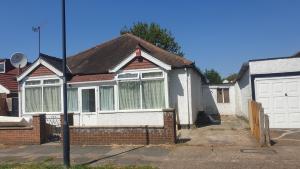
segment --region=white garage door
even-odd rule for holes
[[[264,109],[265,113],[269,115],[270,123],[270,128],[300,128],[300,77],[299,76],[295,77],[275,78],[270,78],[256,79],[255,82],[256,100],[261,103]]]

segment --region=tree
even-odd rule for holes
[[[206,69],[204,73],[204,74],[209,81],[210,84],[220,84],[222,83],[222,79],[220,75],[216,70],[212,69],[208,70]]]
[[[157,46],[170,52],[183,57],[184,53],[182,52],[181,47],[175,40],[175,38],[170,31],[164,28],[161,28],[159,24],[153,23],[147,24],[149,23],[137,22],[139,23],[135,23],[129,28],[126,27],[126,26],[121,29],[120,34],[130,33],[139,37]]]
[[[227,81],[231,82],[235,81],[238,75],[237,73],[234,73],[230,75],[225,78],[224,80],[229,80]]]

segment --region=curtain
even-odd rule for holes
[[[120,82],[119,85],[119,104],[121,110],[136,109],[140,109],[140,82],[132,81],[130,82]]]
[[[82,112],[95,112],[95,89],[82,89]]]
[[[155,80],[151,81],[143,81],[142,84],[142,88],[143,108],[146,109],[164,108],[165,107],[164,82],[163,80]]]
[[[74,112],[78,111],[78,89],[76,88],[68,88],[67,93],[67,100],[68,112]]]
[[[48,86],[43,88],[43,112],[61,112],[61,87],[59,86]]]
[[[40,87],[34,87],[32,88],[25,88],[25,111],[28,112],[42,112],[42,88]]]
[[[100,110],[114,110],[114,87],[112,86],[101,86],[100,89]]]

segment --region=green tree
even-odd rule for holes
[[[234,74],[231,74],[224,79],[225,80],[229,80],[227,81],[231,82],[235,81],[238,75],[237,73],[232,73]]]
[[[135,23],[129,28],[126,27],[128,26],[123,27],[120,32],[121,35],[126,33],[130,33],[139,37],[157,46],[170,52],[183,57],[184,53],[182,52],[181,47],[175,40],[175,38],[170,31],[164,28],[163,28],[158,24],[154,23],[150,23],[150,24],[142,22],[137,22],[139,23]]]
[[[218,84],[222,83],[222,79],[220,75],[216,70],[212,69],[208,70],[206,69],[204,73],[204,74],[209,81],[210,84]]]

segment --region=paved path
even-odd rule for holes
[[[164,145],[160,146],[71,146],[71,154],[72,164],[77,164],[100,165],[111,163],[122,165],[152,165],[161,168],[179,169],[190,168],[240,168],[256,168],[275,169],[279,168],[300,169],[300,164],[299,160],[300,154],[300,146],[275,146],[271,148],[265,148],[238,146],[195,146],[179,145],[169,146]],[[53,163],[62,163],[62,147],[59,145],[38,145],[34,146],[8,147],[2,147],[0,150],[0,163],[31,162],[40,162],[45,161]]]

